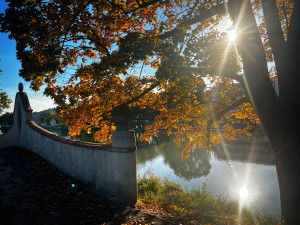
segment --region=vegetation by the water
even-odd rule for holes
[[[180,185],[170,181],[166,178],[162,179],[148,171],[143,177],[139,176],[138,185],[138,189],[139,197],[137,206],[144,209],[149,210],[157,214],[178,220],[183,222],[187,222],[193,224],[235,224],[248,225],[252,224],[267,225],[273,225],[286,224],[274,215],[251,210],[246,207],[240,207],[239,202],[228,199],[220,195],[219,196],[215,196],[210,192],[207,184],[203,184],[198,190],[187,191]]]

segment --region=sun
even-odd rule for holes
[[[237,36],[237,34],[235,30],[230,30],[226,32],[228,33],[227,34],[230,42],[234,42],[236,40]]]

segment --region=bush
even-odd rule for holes
[[[152,174],[148,174],[148,176],[139,177],[138,186],[138,188],[139,198],[143,199],[145,203],[151,203],[151,202],[156,196],[162,185],[159,177]]]

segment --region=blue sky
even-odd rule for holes
[[[0,33],[0,67],[3,71],[0,77],[0,88],[8,94],[9,98],[14,101],[16,93],[18,92],[18,85],[21,81],[24,85],[24,90],[27,94],[29,98],[30,104],[34,112],[37,112],[45,109],[54,107],[53,101],[50,97],[43,96],[43,90],[36,92],[33,91],[29,88],[30,84],[29,82],[25,82],[19,75],[19,71],[21,68],[21,63],[17,60],[16,55],[16,45],[14,40],[9,40],[7,34]],[[4,13],[7,4],[4,0],[0,0],[0,13]],[[14,104],[13,102],[8,109],[3,112],[13,112]]]

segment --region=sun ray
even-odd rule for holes
[[[227,56],[229,51],[230,45],[230,43],[227,43],[226,47],[224,51],[224,55],[221,61],[221,63],[219,69],[219,75],[222,75],[223,68],[225,64]]]
[[[227,159],[226,161],[228,165],[231,169],[235,178],[237,184],[240,189],[240,196],[238,214],[239,220],[241,219],[242,211],[243,206],[246,206],[249,210],[251,214],[254,224],[258,224],[257,218],[251,209],[250,205],[246,196],[250,194],[249,193],[247,189],[247,185],[250,172],[250,169],[248,165],[246,171],[244,184],[241,184],[241,181],[239,176],[234,166],[231,162],[231,158],[228,150],[225,143],[221,129],[217,126],[216,130],[221,142],[221,145]],[[239,33],[244,31],[238,30],[239,24],[244,12],[245,5],[244,4],[238,17],[235,28],[232,30],[228,31],[229,42],[228,42],[224,51],[224,55],[221,62],[219,69],[219,73],[221,76],[223,69],[229,50],[230,46],[233,45],[237,57],[239,56],[237,47],[235,43],[238,42],[238,37]],[[243,77],[245,84],[246,88],[249,94],[250,99],[252,100],[252,96],[250,92],[249,93],[249,88],[244,76]],[[253,147],[252,147],[250,152],[250,156],[248,157],[252,157],[252,155]],[[227,5],[225,3],[226,9],[228,12]],[[215,124],[218,121],[214,121]]]

